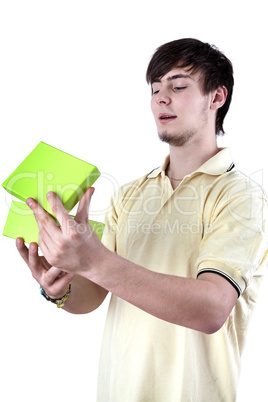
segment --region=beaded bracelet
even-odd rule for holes
[[[51,299],[46,293],[44,289],[40,286],[40,291],[41,295],[45,297],[46,300],[51,302],[57,305],[57,308],[62,308],[67,299],[68,299],[71,292],[71,283],[67,292],[62,298],[57,300],[58,299]]]

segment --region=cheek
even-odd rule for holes
[[[196,97],[192,96],[192,95],[190,92],[186,92],[182,94],[174,100],[174,105],[177,110],[182,112],[184,114],[192,113],[197,107],[198,102],[197,101]]]
[[[155,119],[157,119],[157,109],[154,101],[152,99],[151,102],[151,110]]]
[[[208,108],[208,101],[206,98],[202,97],[194,96],[196,97],[186,96],[184,100],[185,103],[184,103],[190,113],[197,114],[198,114],[207,110]]]

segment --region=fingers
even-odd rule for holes
[[[90,202],[95,190],[96,189],[92,187],[88,189],[83,196],[80,201],[79,204],[76,216],[75,218],[76,222],[81,223],[86,223],[88,222],[88,218],[89,208]]]
[[[47,268],[45,269],[41,262],[42,261],[38,254],[38,247],[36,243],[30,243],[29,248],[29,250],[25,245],[23,239],[17,237],[16,241],[16,245],[19,252],[21,256],[30,269],[32,273],[32,275],[38,282],[42,276],[46,270],[46,269],[49,269],[49,264],[47,263],[46,262]]]
[[[38,275],[39,275],[40,267],[40,261],[38,253],[38,247],[36,243],[30,243],[29,247],[28,262],[29,266],[30,266],[32,271]]]
[[[28,263],[28,248],[26,247],[22,238],[17,238],[16,241],[16,246],[19,252],[19,253],[23,259],[26,263],[27,265]]]
[[[31,243],[29,246],[29,250],[25,245],[23,239],[17,237],[16,241],[16,245],[19,252],[21,256],[28,266],[29,265],[34,271],[36,268],[37,264],[39,265],[38,247],[36,243]]]
[[[47,198],[50,205],[53,213],[56,217],[63,231],[65,231],[68,226],[68,225],[72,219],[69,215],[67,211],[64,207],[61,201],[57,195],[53,192],[50,192],[47,194]]]
[[[54,218],[51,217],[36,201],[29,197],[26,202],[33,212],[36,221],[39,229],[39,245],[43,253],[47,256],[47,250],[53,246],[55,240],[60,233],[60,229],[57,224]],[[34,248],[34,246],[29,246],[29,257],[32,249],[33,256],[38,252]]]
[[[28,198],[26,202],[27,204],[33,212],[38,226],[40,231],[44,226],[48,226],[52,231],[53,229],[58,231],[59,229],[54,219],[44,210],[40,204],[33,199],[32,198]]]
[[[29,249],[26,247],[22,238],[16,238],[16,245],[19,252],[23,259],[31,270],[33,276],[36,280],[46,291],[51,297],[56,299],[61,297],[61,296],[66,293],[64,289],[68,288],[69,284],[75,276],[74,274],[68,274],[55,267],[51,267],[44,257],[38,255],[38,247],[36,243],[32,243],[29,245]]]
[[[54,220],[36,201],[31,198],[27,199],[27,204],[33,212],[39,228],[39,230],[45,228],[47,233],[49,233],[51,238],[59,232],[59,228]],[[65,233],[67,233],[69,228],[73,226],[73,220],[67,212],[58,196],[52,192],[47,193],[47,198],[51,207],[53,213],[57,219],[61,226],[61,230]],[[95,189],[91,187],[85,193],[81,199],[79,203],[78,210],[75,219],[76,222],[81,223],[88,223],[88,212],[91,199]]]
[[[46,284],[43,286],[47,288],[52,286],[58,278],[60,281],[60,287],[63,287],[69,285],[69,284],[74,277],[74,274],[67,274],[55,267],[51,267],[47,272],[45,278],[45,283]]]

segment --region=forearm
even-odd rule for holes
[[[185,278],[153,272],[136,265],[118,256],[114,255],[108,261],[95,271],[91,271],[89,275],[93,281],[121,298],[154,316],[169,322],[204,332],[211,333],[218,326],[218,322],[221,318],[218,313],[220,301],[216,288],[213,283],[203,280]]]
[[[63,309],[68,312],[74,314],[85,314],[90,312],[94,310],[102,304],[107,294],[109,292],[98,285],[80,276],[75,276],[71,283],[71,291],[70,295],[68,299],[65,303]]]

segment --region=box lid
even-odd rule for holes
[[[4,182],[2,185],[8,192],[24,202],[30,197],[34,198],[42,207],[50,213],[52,213],[50,206],[46,198],[47,192],[52,191],[56,193],[62,201],[65,208],[69,211],[73,208],[80,199],[86,190],[91,187],[100,175],[100,173],[97,167],[49,145],[41,141]]]

